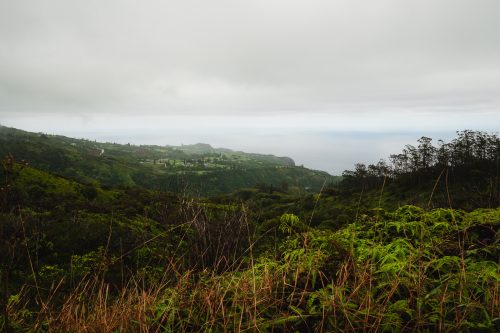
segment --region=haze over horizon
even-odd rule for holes
[[[124,143],[172,145],[202,142],[231,149],[290,156],[299,164],[337,174],[357,162],[371,163],[399,151],[407,143],[414,144],[421,135],[450,140],[457,130],[470,129],[496,132],[500,128],[500,2],[496,0],[455,0],[402,2],[397,0],[363,1],[278,0],[274,1],[150,1],[138,3],[134,1],[31,1],[0,2],[0,124],[22,129]]]

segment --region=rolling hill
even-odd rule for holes
[[[16,160],[25,160],[36,168],[87,183],[97,182],[104,186],[139,186],[150,189],[156,189],[175,192],[186,192],[197,195],[211,195],[228,193],[238,189],[250,187],[302,191],[317,191],[325,184],[335,183],[340,179],[325,172],[297,166],[291,158],[241,152],[223,148],[214,148],[207,144],[200,143],[192,145],[173,146],[121,144],[80,139],[42,133],[36,133],[0,126],[0,156],[12,154]]]

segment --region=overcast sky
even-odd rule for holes
[[[472,129],[498,131],[500,122],[500,0],[344,0],[284,0],[140,1],[0,0],[0,123],[24,129],[123,142],[169,144],[205,142],[218,146],[291,156],[307,166],[338,173],[358,161],[372,162],[393,152],[423,135],[451,138],[455,130]]]

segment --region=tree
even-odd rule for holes
[[[450,144],[445,143],[442,139],[438,141],[439,145],[436,151],[436,163],[441,167],[446,167],[451,165],[452,163],[452,145]]]
[[[434,163],[435,155],[436,148],[432,145],[432,139],[428,137],[423,136],[417,141],[419,142],[418,149],[419,159],[421,163],[421,168],[426,169],[428,169]]]
[[[408,162],[409,168],[411,172],[415,172],[418,171],[420,164],[420,158],[418,150],[414,146],[410,145],[406,145],[404,150],[403,148],[403,154],[407,156],[408,158]]]

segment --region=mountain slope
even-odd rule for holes
[[[200,144],[180,146],[133,145],[127,144],[105,143],[56,135],[28,132],[12,128],[0,127],[0,156],[11,154],[18,160],[25,160],[39,169],[86,182],[98,182],[105,186],[140,186],[151,189],[158,189],[170,191],[187,191],[193,194],[208,195],[227,193],[243,187],[266,186],[275,188],[318,191],[323,184],[337,181],[340,177],[334,177],[325,172],[295,166],[294,161],[287,157],[278,157],[271,155],[252,154],[221,148],[213,148],[207,144]]]

